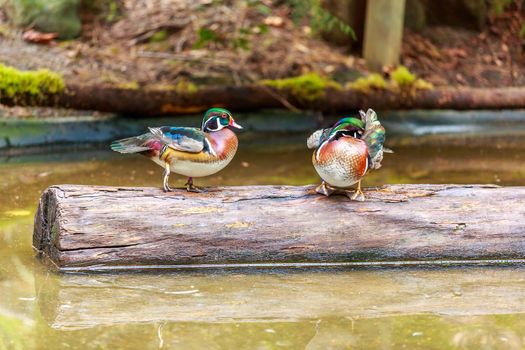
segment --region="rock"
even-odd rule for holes
[[[22,26],[30,26],[39,31],[47,33],[58,33],[61,39],[69,39],[79,36],[81,29],[81,22],[78,13],[78,9],[80,0],[8,0],[10,9],[9,14],[15,24]]]

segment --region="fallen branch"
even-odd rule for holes
[[[372,107],[376,109],[454,109],[458,110],[479,109],[514,109],[525,108],[525,87],[490,88],[438,88],[431,90],[421,90],[409,93],[380,90],[367,93],[353,90],[327,90],[322,98],[311,101],[298,98],[289,92],[280,90],[270,93],[267,87],[258,85],[230,86],[211,86],[201,88],[195,92],[182,92],[174,90],[145,89],[131,89],[103,86],[88,86],[69,84],[65,92],[54,95],[47,95],[36,98],[29,96],[0,96],[0,103],[10,106],[17,105],[26,105],[60,107],[87,110],[96,110],[131,115],[149,116],[183,114],[201,112],[211,107],[221,106],[236,111],[254,110],[264,108],[290,108],[285,101],[292,106],[305,110],[314,110],[332,113],[342,113],[356,109]]]

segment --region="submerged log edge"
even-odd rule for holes
[[[235,111],[248,111],[266,108],[287,108],[288,103],[300,109],[334,113],[371,107],[378,110],[415,109],[453,109],[458,110],[481,109],[516,109],[525,108],[525,87],[484,88],[436,88],[429,90],[405,91],[376,90],[367,92],[346,89],[342,90],[326,89],[324,97],[311,101],[294,97],[290,92],[274,90],[268,87],[257,85],[231,86],[208,86],[191,93],[183,93],[175,91],[144,88],[140,89],[130,89],[105,86],[69,84],[63,93],[47,96],[18,96],[14,97],[0,96],[0,103],[9,106],[17,105],[71,108],[81,110],[94,110],[129,115],[151,116],[184,114],[201,112],[211,107],[225,107]]]
[[[343,196],[324,197],[314,193],[313,186],[257,186],[210,188],[203,194],[188,193],[182,190],[166,194],[155,188],[128,188],[70,185],[59,185],[48,188],[42,196],[35,218],[33,245],[44,261],[59,271],[143,269],[193,269],[259,267],[337,267],[427,265],[500,264],[525,263],[525,187],[500,187],[489,185],[394,185],[366,190],[367,202],[354,202]]]

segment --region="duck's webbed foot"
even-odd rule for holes
[[[365,201],[365,197],[363,192],[360,190],[357,190],[353,191],[347,191],[347,196],[352,200],[358,201],[361,202]]]
[[[163,187],[163,191],[166,192],[171,192],[175,191],[167,184],[164,184]]]
[[[359,180],[358,185],[355,191],[346,191],[347,196],[352,200],[358,201],[362,202],[365,201],[365,196],[362,190],[361,189],[361,180],[360,182]]]
[[[185,185],[188,192],[201,193],[205,192],[205,190],[199,188],[195,186],[194,186],[192,177],[189,177],[188,180]]]
[[[186,184],[186,188],[188,192],[201,193],[205,192],[205,190],[197,187],[193,185]]]
[[[329,196],[334,193],[335,190],[331,187],[324,181],[314,190],[318,193],[327,196]]]
[[[173,190],[169,185],[170,166],[168,162],[167,164],[166,162],[165,167],[163,182],[163,191],[166,192],[172,192]]]

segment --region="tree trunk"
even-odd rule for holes
[[[267,186],[212,188],[205,194],[188,193],[182,190],[166,194],[155,188],[126,188],[62,185],[50,187],[42,196],[35,220],[33,246],[60,271],[166,268],[196,268],[253,265],[258,266],[309,266],[405,263],[451,263],[472,260],[525,259],[525,187],[512,187],[441,185],[394,185],[364,192],[368,199],[365,203],[354,202],[343,196],[324,197],[314,193],[313,187]]]
[[[351,110],[373,108],[378,110],[385,109],[454,109],[458,110],[479,109],[516,109],[525,108],[525,88],[519,87],[495,88],[438,88],[430,90],[404,91],[397,92],[386,90],[371,91],[367,93],[353,90],[326,90],[323,98],[311,101],[298,98],[288,91],[279,91],[258,85],[236,86],[215,86],[205,87],[193,93],[180,93],[175,91],[142,89],[133,90],[114,87],[69,85],[66,92],[52,96],[43,96],[39,98],[24,96],[13,98],[0,95],[0,103],[7,105],[27,105],[57,107],[62,107],[83,110],[95,110],[130,115],[149,116],[185,114],[202,112],[211,107],[224,107],[236,111],[251,111],[263,108],[287,108],[286,101],[301,109],[306,109],[332,113],[345,113]]]

